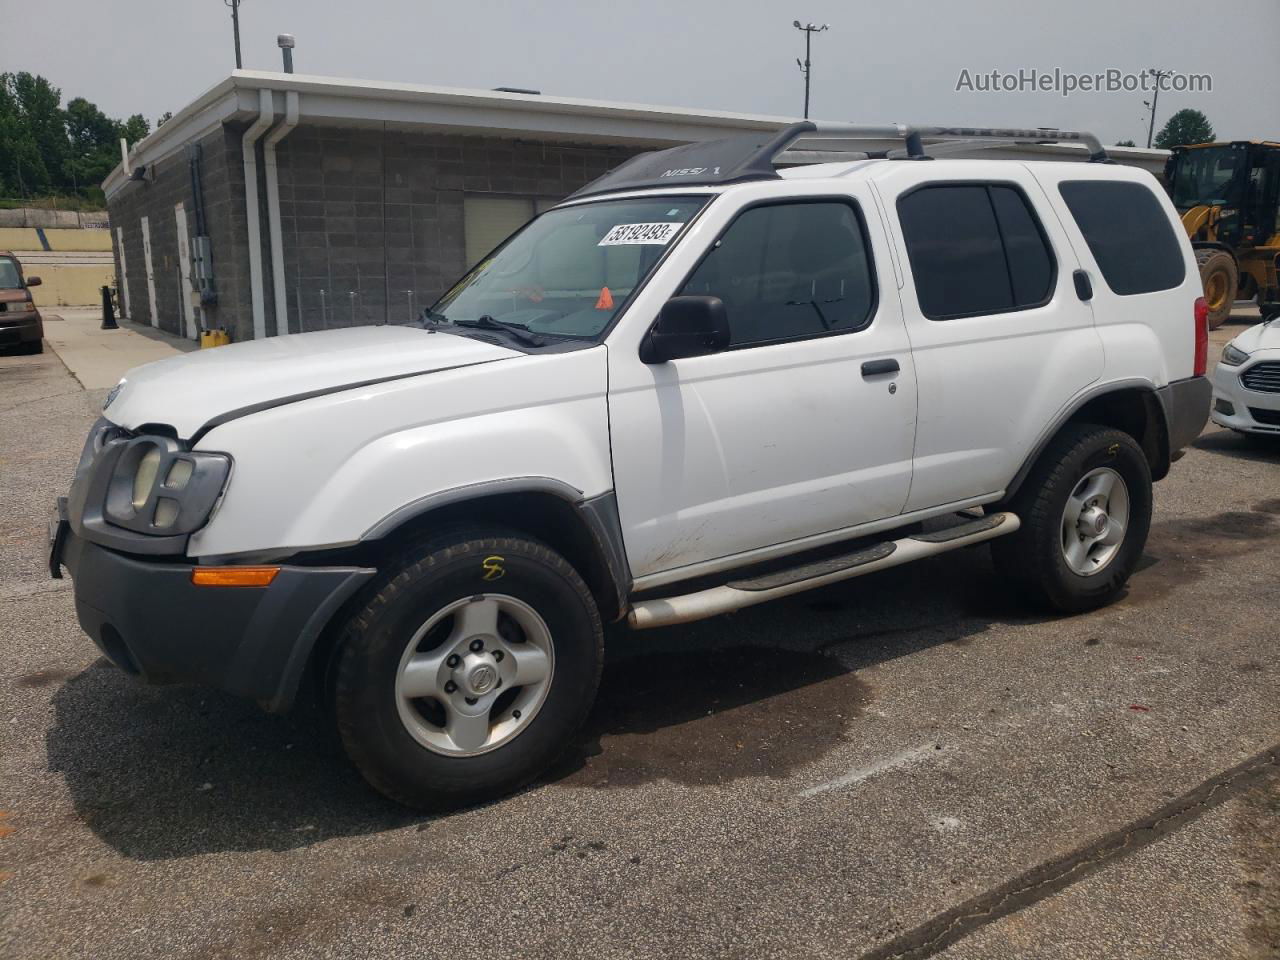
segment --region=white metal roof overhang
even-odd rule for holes
[[[796,121],[790,118],[492,91],[254,71],[235,71],[181,110],[163,126],[129,149],[132,166],[156,164],[228,122],[250,123],[259,117],[259,90],[272,90],[277,115],[284,115],[286,92],[298,93],[301,124],[359,127],[382,127],[581,143],[614,144],[656,148],[764,130],[774,131]],[[1085,158],[1084,149],[1076,145],[975,147],[975,154],[993,158],[1024,158],[1037,153],[1046,159]],[[1135,148],[1108,148],[1118,160],[1158,172],[1168,152]],[[102,184],[108,198],[128,182],[121,165],[116,167]],[[902,146],[898,141],[859,143],[860,149],[883,150]]]

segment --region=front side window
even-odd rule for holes
[[[1057,267],[1040,224],[1020,189],[1004,184],[965,183],[923,187],[899,198],[897,208],[921,310],[929,319],[942,320],[1015,311],[1045,304],[1051,296]]]
[[[719,297],[724,303],[731,332],[730,347],[778,342],[861,329],[871,321],[876,293],[870,256],[859,212],[849,202],[834,200],[768,205],[750,208],[738,216],[686,281],[679,294]]]
[[[0,289],[19,289],[23,287],[21,276],[16,261],[8,257],[0,257]]]
[[[432,320],[470,325],[489,322],[554,336],[593,338],[601,334],[707,200],[706,196],[665,197],[602,201],[551,210],[535,219],[482,260],[429,311]]]
[[[1139,183],[1107,180],[1062,181],[1059,190],[1087,243],[1108,286],[1117,295],[1133,295],[1175,288],[1181,285],[1186,275],[1182,241],[1176,236],[1164,209],[1150,189]]]

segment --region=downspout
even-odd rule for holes
[[[264,305],[257,169],[255,147],[258,140],[274,120],[273,94],[269,89],[259,89],[260,115],[242,136],[242,146],[249,255],[251,304],[254,340],[265,337],[265,310]]]
[[[285,274],[283,253],[277,161],[275,146],[297,126],[299,115],[299,97],[297,91],[287,91],[286,96],[286,106],[285,119],[264,138],[264,162],[266,182],[267,206],[274,297],[275,331],[277,335],[289,334]]]

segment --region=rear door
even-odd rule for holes
[[[1009,162],[941,161],[928,164],[894,164],[876,181],[906,270],[901,295],[918,378],[918,413],[912,484],[907,512],[1002,492],[1064,403],[1100,377],[1104,358],[1089,304],[1077,295],[1073,278],[1079,262],[1040,185],[1023,165]]]

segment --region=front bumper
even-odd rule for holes
[[[1266,392],[1247,389],[1240,379],[1242,373],[1252,366],[1252,362],[1240,366],[1218,365],[1213,374],[1213,405],[1211,416],[1214,423],[1234,430],[1251,433],[1271,435],[1280,435],[1280,393]]]
[[[0,348],[16,346],[27,343],[37,342],[43,339],[43,330],[42,319],[38,311],[28,314],[24,314],[21,319],[5,318],[0,314]]]
[[[152,683],[193,682],[257,700],[275,712],[291,706],[314,642],[346,601],[376,572],[369,568],[283,566],[269,587],[205,587],[191,584],[193,565],[129,557],[87,541],[72,532],[63,512],[50,526],[50,572],[66,567],[74,580],[75,605],[80,624],[104,655],[125,671]]]

